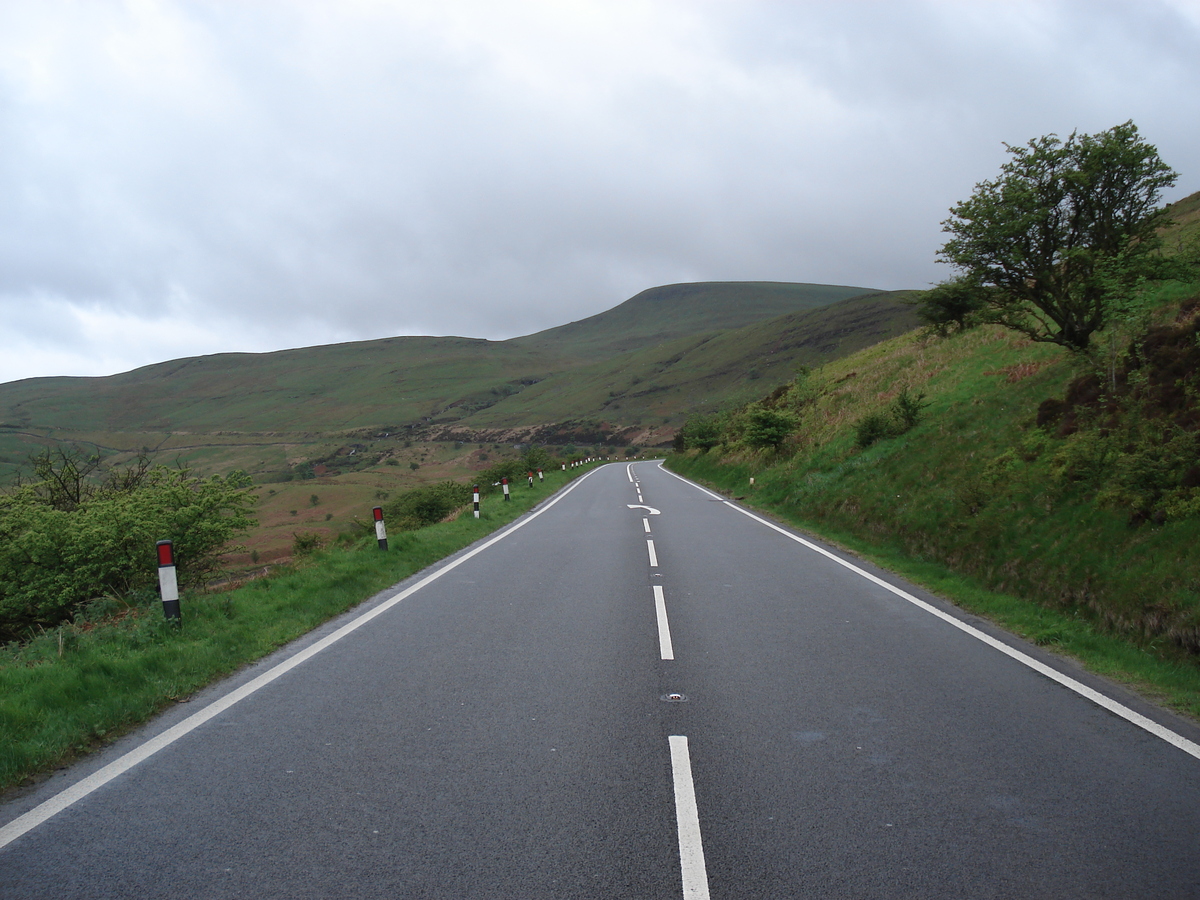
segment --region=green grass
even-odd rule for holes
[[[496,497],[486,500],[479,521],[468,510],[453,521],[390,536],[388,552],[378,551],[373,534],[353,544],[320,551],[300,564],[223,593],[187,594],[181,599],[183,628],[174,628],[162,621],[161,604],[152,596],[128,603],[109,600],[93,609],[88,620],[45,633],[26,644],[0,648],[0,789],[8,788],[86,752],[144,722],[172,702],[183,700],[209,683],[269,653],[364,600],[509,523],[589,468],[547,471],[545,483],[515,489],[508,504]]]

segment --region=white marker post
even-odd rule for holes
[[[502,478],[503,500],[506,502],[510,501],[510,497],[508,481],[507,477]]]
[[[480,490],[478,485],[474,485],[473,490],[473,504],[474,518],[480,518]]]
[[[173,544],[171,540],[161,540],[156,543],[156,549],[158,560],[158,570],[159,584],[165,618],[177,623],[181,622],[177,576],[173,553]]]
[[[383,511],[381,507],[373,507],[373,515],[376,535],[379,549],[386,551],[388,548],[386,529],[383,517]]]
[[[539,483],[544,482],[544,476],[542,468],[538,467],[537,471]]]
[[[534,474],[532,470],[529,470],[527,474],[528,478],[528,486],[532,489],[534,482]]]

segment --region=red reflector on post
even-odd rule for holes
[[[156,548],[158,560],[158,566],[174,566],[173,553],[173,542],[170,540],[163,540],[156,543]]]
[[[383,521],[383,511],[381,507],[374,507],[373,510],[373,517],[375,521]]]

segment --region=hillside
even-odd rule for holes
[[[0,385],[0,423],[9,428],[28,429],[198,431],[330,430],[428,420],[453,408],[457,419],[494,400],[550,376],[603,357],[690,335],[736,328],[789,312],[812,309],[866,291],[862,288],[767,284],[672,285],[648,290],[607,312],[534,335],[500,342],[458,337],[400,337],[257,354],[234,353],[175,360],[104,378],[34,378]]]
[[[603,359],[685,336],[738,329],[753,322],[817,308],[869,292],[862,287],[764,282],[710,282],[666,285],[645,290],[612,309],[588,318],[509,341],[515,347],[555,351],[568,346],[572,356],[579,359]]]
[[[834,361],[768,394],[759,391],[755,405],[742,412],[691,422],[682,433],[691,448],[673,456],[667,464],[815,532],[845,543],[1038,641],[1089,658],[1110,634],[1139,648],[1112,651],[1123,658],[1096,664],[1101,671],[1126,671],[1144,657],[1161,659],[1155,690],[1200,717],[1200,395],[1200,282],[1162,285],[1154,321],[1118,325],[1099,345],[1107,350],[1090,358],[1031,341],[997,326],[982,326],[941,340],[914,331]],[[791,415],[794,426],[778,450],[754,446],[753,410]],[[904,402],[916,425],[904,423]]]
[[[669,362],[656,348],[770,320],[784,312],[810,314],[864,290],[851,287],[757,283],[671,285],[646,291],[605,313],[526,337],[501,342],[457,337],[401,337],[257,354],[235,353],[174,360],[103,378],[35,378],[0,385],[0,465],[10,473],[38,445],[73,441],[91,444],[108,453],[127,453],[142,447],[161,448],[221,469],[220,456],[253,471],[289,465],[314,453],[294,451],[296,446],[352,431],[396,433],[419,439],[429,427],[452,423],[466,427],[532,427],[551,421],[605,417],[620,427],[642,424],[644,418],[632,405],[619,413],[594,392],[595,371],[577,383],[569,373],[591,366],[618,372],[630,365],[649,368]],[[274,447],[262,460],[221,451],[234,443]],[[687,397],[681,393],[654,414],[671,418],[686,413]],[[543,382],[539,402],[523,402],[524,391]]]
[[[815,366],[917,327],[914,309],[904,303],[912,292],[878,292],[865,294],[801,312],[790,313],[739,328],[714,331],[668,340],[550,377],[478,413],[461,423],[477,427],[501,427],[512,422],[557,422],[584,414],[613,422],[635,424],[673,421],[690,411],[741,402],[761,392],[761,386],[787,380],[800,365]],[[447,434],[462,430],[449,427]]]

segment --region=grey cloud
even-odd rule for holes
[[[595,313],[654,283],[709,279],[803,280],[896,288],[923,285],[943,274],[932,264],[946,210],[1003,161],[1003,141],[1020,142],[1047,131],[1097,130],[1132,117],[1191,185],[1200,98],[1196,7],[1181,2],[775,3],[398,3],[373,5],[188,3],[75,5],[65,25],[62,6],[31,1],[0,10],[0,342],[10,349],[0,380],[45,373],[23,348],[42,347],[79,373],[152,362],[162,354],[257,349],[412,332],[507,337]],[[102,318],[131,333],[123,356],[100,352],[87,333]]]

